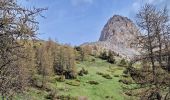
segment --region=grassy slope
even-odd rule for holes
[[[88,100],[122,100],[126,99],[124,97],[122,85],[123,85],[122,83],[118,82],[120,78],[121,77],[114,77],[114,75],[122,75],[124,68],[119,66],[108,63],[105,61],[98,58],[96,58],[90,57],[88,61],[81,62],[77,63],[78,71],[82,68],[84,67],[89,73],[88,75],[80,76],[78,76],[78,80],[80,80],[80,86],[74,86],[66,84],[68,82],[74,82],[77,80],[67,80],[64,82],[60,82],[54,81],[56,82],[50,83],[52,86],[52,87],[57,89],[58,91],[57,93],[60,95],[68,95],[76,97],[83,96],[89,97],[88,98]],[[47,100],[44,98],[48,93],[45,91],[39,90],[35,88],[30,88],[28,92],[24,93],[27,95],[20,97],[16,97],[17,100]],[[97,75],[96,72],[100,72],[109,74],[111,75],[113,79],[106,79],[101,76],[102,75]],[[100,83],[97,85],[92,85],[86,82],[89,81],[96,81]],[[92,58],[95,59],[95,62],[92,62],[91,60]],[[106,98],[107,97],[109,98]]]
[[[117,66],[113,65],[110,64],[105,61],[98,59],[97,58],[95,62],[85,61],[78,64],[77,65],[79,69],[79,70],[83,67],[88,70],[89,74],[88,75],[80,76],[78,78],[80,81],[80,86],[71,86],[64,83],[58,83],[58,86],[56,86],[61,88],[65,87],[68,87],[69,89],[69,91],[67,92],[61,92],[61,94],[70,94],[72,96],[86,96],[90,99],[88,100],[105,100],[106,98],[106,96],[112,97],[112,99],[110,98],[112,100],[123,100],[122,88],[120,83],[118,82],[119,78],[115,77],[112,76],[114,76],[114,74],[119,75],[121,75],[123,70],[123,69],[118,68]],[[101,76],[96,74],[96,72],[100,72],[110,74],[112,77],[114,78],[110,80],[111,79],[106,79]],[[99,82],[99,84],[97,85],[92,85],[88,83],[85,82],[93,80]],[[109,71],[109,67],[111,67],[115,69],[114,73],[110,72]]]

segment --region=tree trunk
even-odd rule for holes
[[[168,66],[167,64],[168,68],[168,72],[170,72],[170,55],[168,55]]]

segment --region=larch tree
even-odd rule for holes
[[[145,77],[140,84],[149,84],[152,86],[154,86],[154,89],[152,88],[149,89],[152,90],[151,94],[146,93],[147,96],[148,94],[147,100],[153,99],[161,100],[162,96],[161,95],[161,86],[168,86],[166,85],[170,83],[169,82],[165,80],[168,80],[169,74],[164,71],[163,66],[163,58],[164,56],[168,56],[167,54],[168,50],[169,38],[169,33],[167,29],[168,26],[169,28],[169,19],[168,12],[166,8],[166,7],[163,9],[158,9],[153,5],[149,4],[145,4],[139,11],[137,15],[137,23],[140,29],[142,30],[140,35],[138,37],[139,42],[137,46],[141,48],[142,53],[141,54],[141,60],[148,64],[147,66],[144,65],[142,66],[149,67],[141,70],[139,71],[143,71],[138,73],[141,74],[137,77],[142,76],[140,77],[148,75],[146,79]],[[146,69],[149,69],[148,72],[146,72]],[[141,97],[144,98],[146,100],[145,96]],[[151,70],[150,68],[151,66]]]

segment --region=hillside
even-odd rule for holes
[[[18,98],[20,100],[48,100],[49,97],[50,99],[50,95],[51,91],[47,91],[53,89],[51,90],[56,91],[56,95],[62,100],[64,100],[69,97],[70,99],[67,100],[77,100],[76,97],[79,100],[123,100],[128,97],[124,94],[124,90],[122,86],[124,85],[123,83],[119,82],[123,77],[123,71],[126,69],[123,67],[121,67],[117,64],[111,64],[105,61],[98,58],[93,58],[95,57],[91,56],[88,59],[88,60],[81,62],[77,62],[78,71],[79,71],[83,68],[88,71],[88,74],[86,75],[76,77],[78,78],[73,80],[66,79],[66,80],[61,82],[56,80],[57,79],[55,78],[59,76],[50,77],[48,77],[48,86],[45,91],[38,88],[33,87],[28,89],[28,91],[24,93],[24,96],[19,96],[15,97]],[[102,73],[110,76],[112,78],[108,79],[106,78],[101,76],[100,73]],[[90,81],[97,82],[97,84],[93,83],[92,84],[88,83]],[[81,98],[87,98],[85,99],[79,99]],[[41,79],[38,80],[41,81]]]

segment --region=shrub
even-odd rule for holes
[[[110,99],[108,98],[113,99],[113,96],[105,96],[106,99]]]
[[[100,75],[104,75],[103,74],[102,72],[96,72],[96,74]]]
[[[108,79],[112,79],[112,78],[109,74],[105,74],[101,72],[96,72],[96,74],[100,75],[105,78]]]
[[[115,58],[114,57],[114,53],[111,51],[109,51],[107,61],[112,64],[115,64],[116,62]]]
[[[62,75],[58,77],[56,77],[56,80],[59,82],[64,82],[65,81],[65,77],[66,76]]]
[[[134,82],[130,79],[120,79],[119,82],[123,82],[121,83],[128,85],[133,83]]]
[[[77,74],[80,76],[83,76],[83,72],[80,70],[81,71]]]
[[[86,71],[85,69],[84,74],[87,75],[88,73],[87,69]]]
[[[92,57],[91,62],[95,62],[95,59],[93,58]]]
[[[86,70],[83,68],[79,71],[78,75],[81,76],[85,75],[83,74],[87,75],[88,74],[88,70]]]
[[[76,81],[69,81],[71,82],[66,82],[66,84],[73,86],[80,86],[80,82]]]
[[[39,75],[34,75],[32,79],[32,82],[31,82],[33,86],[37,87],[38,88],[42,88],[43,86],[42,77]]]
[[[127,69],[123,71],[123,74],[128,74],[128,70]]]
[[[119,75],[114,75],[114,77],[119,77]]]
[[[108,52],[108,55],[106,51],[102,52],[101,51],[99,58],[103,59],[104,60],[108,60],[106,61],[112,64],[115,64],[116,62],[115,57],[114,59],[115,53],[111,51]]]
[[[104,59],[102,60],[107,60],[108,56],[106,51],[104,51],[100,53],[99,58]]]
[[[127,78],[128,77],[130,76],[126,74],[123,74],[122,76]]]
[[[72,97],[69,95],[58,95],[56,99],[57,100],[78,100],[78,98],[76,97]]]
[[[66,71],[64,74],[66,79],[76,79],[77,77],[77,73],[70,71]]]
[[[51,83],[46,83],[44,86],[44,90],[49,91],[51,91],[56,92],[55,87],[56,89],[56,85]]]
[[[119,64],[121,66],[126,66],[127,64],[128,63],[124,60],[126,59],[122,59]]]
[[[112,77],[108,74],[104,74],[101,76],[107,79],[112,79]]]
[[[34,86],[36,86],[38,88],[42,88],[43,86],[43,85],[42,81],[38,80],[34,81]]]
[[[110,57],[109,57],[107,61],[112,64],[115,64],[116,62],[115,58],[114,57],[114,56]]]
[[[96,81],[88,81],[87,83],[91,84],[92,85],[96,85],[100,84]]]
[[[55,99],[57,95],[55,94],[57,94],[56,90],[53,90],[49,92],[45,97],[47,99],[54,100]]]

